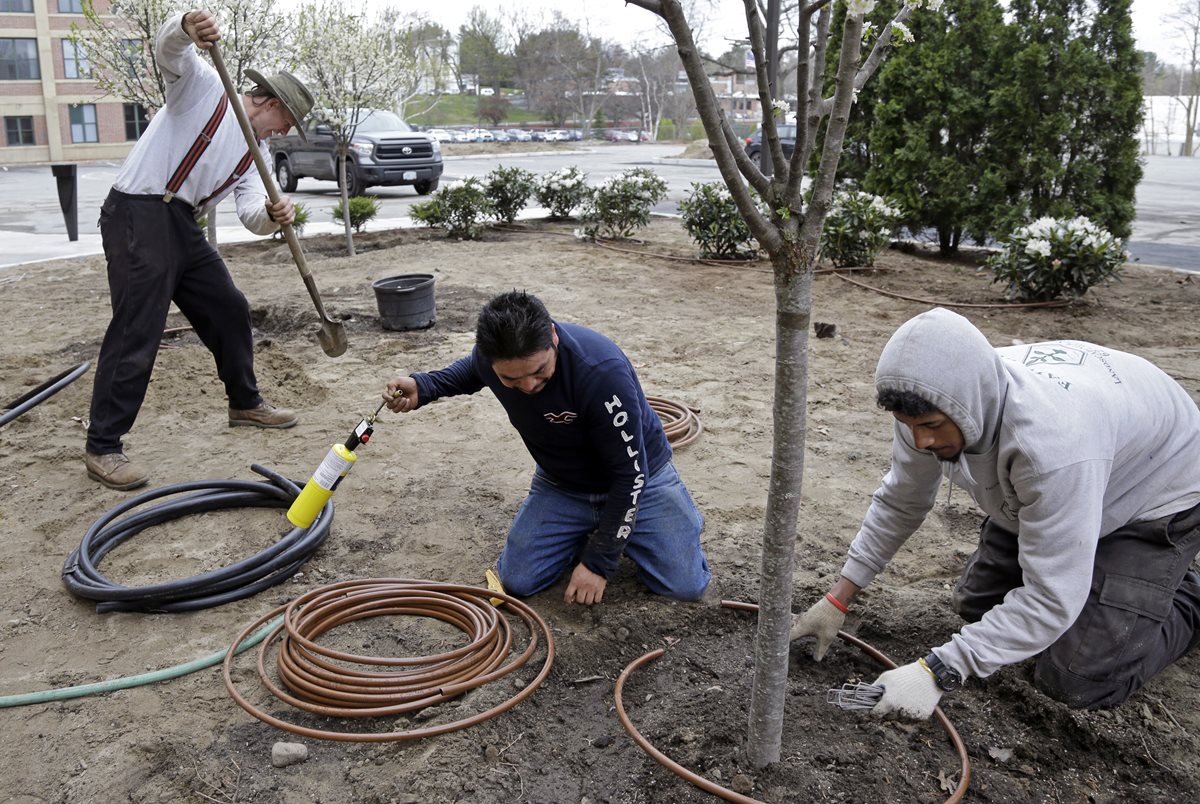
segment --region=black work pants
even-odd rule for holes
[[[1044,693],[1074,708],[1107,708],[1123,702],[1155,675],[1200,643],[1200,573],[1188,569],[1200,549],[1200,505],[1167,518],[1128,524],[1099,540],[1089,596],[1083,610],[1068,630],[1036,659],[1035,683]],[[1017,537],[987,519],[981,529],[979,546],[969,560],[954,591],[954,608],[968,621],[978,620],[1024,580],[1018,560]]]
[[[165,203],[160,196],[134,196],[112,190],[101,208],[100,225],[106,259],[113,317],[106,332],[97,361],[86,448],[95,455],[122,451],[121,438],[131,429],[145,397],[170,304],[173,300],[215,358],[218,375],[224,383],[230,406],[241,409],[252,408],[261,403],[253,368],[253,345],[248,302],[235,285],[218,252],[206,241],[188,205],[177,202]]]

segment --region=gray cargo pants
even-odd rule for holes
[[[1188,568],[1200,549],[1200,506],[1162,519],[1128,524],[1099,540],[1090,592],[1084,608],[1071,627],[1036,659],[1035,684],[1042,692],[1075,708],[1099,708],[1119,705],[1160,671],[1200,643],[1200,573]],[[1017,551],[1017,537],[986,519],[981,528],[979,548],[972,554],[954,591],[954,608],[967,621],[977,621],[1023,581]]]

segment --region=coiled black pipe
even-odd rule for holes
[[[63,582],[74,595],[99,602],[96,611],[183,612],[209,608],[253,595],[291,577],[312,555],[328,536],[334,513],[332,501],[328,502],[308,529],[294,528],[270,547],[237,563],[183,580],[138,587],[126,587],[112,582],[97,569],[105,554],[147,528],[181,516],[239,507],[289,508],[300,489],[293,481],[255,463],[251,469],[270,481],[211,480],[174,484],[146,492],[118,505],[95,522],[65,562],[62,573]],[[117,519],[131,510],[159,498],[191,492],[196,493]]]
[[[4,425],[36,406],[71,383],[88,370],[90,363],[84,361],[73,368],[63,372],[3,406],[4,413],[0,414],[0,427]]]

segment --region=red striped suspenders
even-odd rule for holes
[[[225,191],[228,187],[236,182],[249,168],[253,160],[250,152],[248,149],[233,171],[223,184],[218,187],[214,192],[195,204],[195,210],[201,210],[209,200]]]
[[[228,100],[223,94],[218,102],[217,107],[166,185],[166,192],[163,197],[164,202],[170,203],[203,153],[207,148],[216,132],[225,114],[229,104]]]

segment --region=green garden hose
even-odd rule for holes
[[[62,688],[5,696],[0,696],[0,708],[4,708],[59,701],[140,686],[180,677],[222,663],[229,649],[223,649],[207,656],[182,664],[133,676]],[[283,619],[281,615],[270,621],[235,648],[235,653],[240,653],[256,645],[264,639]]]

